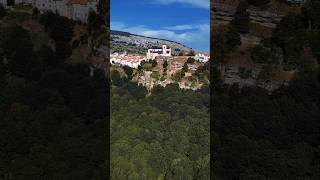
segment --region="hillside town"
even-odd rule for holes
[[[199,67],[203,67],[210,59],[209,54],[205,53],[196,53],[191,56],[176,56],[172,55],[172,49],[166,46],[167,45],[162,45],[162,48],[147,49],[146,55],[129,54],[126,52],[123,53],[115,52],[110,53],[110,64],[115,65],[119,67],[129,67],[137,71],[136,77],[134,78],[139,84],[147,87],[151,89],[155,85],[160,85],[164,87],[167,85],[175,82],[179,84],[180,88],[187,89],[191,89],[195,90],[200,88],[204,84],[199,82],[199,80],[192,78],[195,73]],[[177,75],[181,77],[177,78]]]
[[[49,11],[51,11],[60,15],[76,21],[87,22],[88,16],[90,11],[92,11],[97,12],[97,8],[98,0],[15,0],[11,1],[5,0],[0,0],[0,4],[3,4],[5,8],[10,8],[15,5],[30,5],[40,10],[40,12]]]
[[[153,60],[160,61],[169,60],[173,57],[171,53],[171,48],[167,48],[167,46],[163,45],[162,49],[148,49],[148,51],[145,56],[139,55],[129,54],[125,52],[121,54],[117,52],[110,53],[110,63],[113,64],[118,64],[124,66],[126,66],[137,69],[141,64],[144,61],[148,61]],[[198,53],[193,56],[191,56],[193,59],[199,61],[197,62],[205,63],[209,61],[210,60],[210,56],[208,54],[204,53]],[[187,57],[185,56],[175,56],[176,58],[183,57]]]

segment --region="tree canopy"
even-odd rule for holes
[[[119,77],[116,72],[112,78],[114,85],[111,89],[111,120],[110,132],[111,138],[111,179],[123,179],[123,178],[136,179],[209,179],[209,165],[210,159],[209,152],[209,94],[198,92],[180,90],[177,85],[170,85],[165,88],[161,87],[155,87],[152,91],[151,95],[147,96],[147,92],[144,87],[140,87],[128,80],[123,79],[121,84],[115,82],[119,82]]]

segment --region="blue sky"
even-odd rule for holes
[[[210,4],[210,0],[111,0],[110,5],[110,12],[111,30],[118,30],[146,36],[166,39],[176,41],[181,43],[196,50],[204,51],[208,51],[210,46],[210,13],[209,8]]]

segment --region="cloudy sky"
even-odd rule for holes
[[[210,16],[209,7],[210,5],[209,0],[111,0],[111,10],[110,17],[112,30],[118,30],[151,37],[161,38],[176,41],[182,43],[196,50],[205,51],[209,51],[210,35]]]

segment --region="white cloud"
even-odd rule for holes
[[[195,28],[194,26],[190,25],[175,25],[177,26],[173,26],[165,27],[165,29],[172,30],[182,31],[183,30],[191,30]]]
[[[207,9],[211,8],[210,7],[210,0],[151,0],[154,1],[156,3],[167,5],[174,3],[186,4],[191,5],[195,7]]]
[[[208,30],[209,32],[210,28],[207,24],[198,24],[194,25],[188,24],[184,24],[186,25],[180,25],[172,26],[164,27],[165,29],[177,31],[193,30],[201,29],[199,30]]]
[[[161,28],[157,29],[153,29],[143,26],[128,26],[121,22],[111,22],[111,29],[116,30],[128,32],[134,34],[150,37],[165,39],[175,41],[183,44],[189,47],[200,50],[208,50],[210,41],[210,24],[183,25],[179,25],[168,27]]]
[[[110,23],[110,28],[114,30],[119,30],[125,28],[126,26],[124,23],[120,22],[114,22],[114,21]]]

